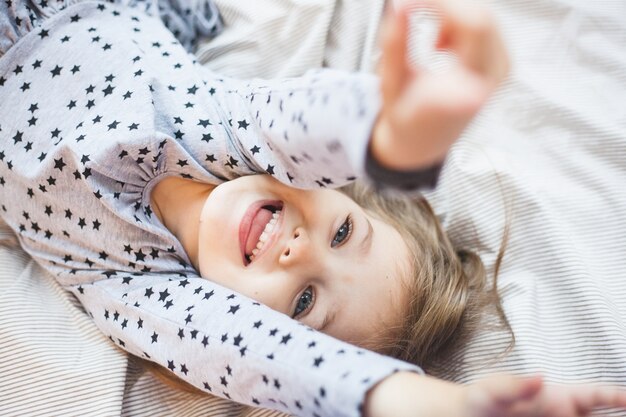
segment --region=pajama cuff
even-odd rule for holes
[[[365,171],[367,175],[377,188],[389,188],[404,191],[412,191],[422,189],[432,189],[436,187],[443,165],[443,161],[424,169],[412,171],[400,171],[387,168],[381,165],[373,156],[368,146],[365,162]]]

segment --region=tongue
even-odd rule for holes
[[[267,224],[271,219],[273,214],[270,210],[263,208],[258,211],[253,220],[248,237],[246,242],[245,253],[249,255],[252,254],[252,251],[256,246],[260,236],[265,228]]]

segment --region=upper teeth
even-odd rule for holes
[[[279,209],[278,211],[274,212],[271,219],[269,220],[260,236],[256,246],[252,251],[252,253],[250,256],[250,261],[252,261],[257,254],[258,254],[273,231],[276,224],[277,224],[279,216],[281,212]]]

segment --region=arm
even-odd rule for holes
[[[245,83],[228,79],[223,80],[224,93],[215,95],[231,124],[227,127],[229,136],[257,172],[268,172],[287,184],[303,187],[341,186],[355,177],[365,177],[378,184],[411,190],[426,186],[434,186],[446,153],[507,73],[508,64],[505,51],[494,23],[481,9],[470,8],[460,12],[446,2],[436,3],[443,19],[437,48],[451,50],[459,56],[459,65],[449,71],[433,74],[411,67],[407,58],[409,8],[403,8],[386,23],[381,79],[367,74],[348,74],[337,71],[326,70],[310,73],[301,78],[279,81],[256,81]]]
[[[270,408],[302,416],[326,415],[341,416],[358,416],[366,392],[375,384],[396,370],[417,370],[416,367],[354,347],[312,330],[286,316],[202,278],[103,271],[65,277],[82,283],[68,287],[82,303],[103,333],[124,350],[157,363],[201,390],[248,405]]]
[[[596,407],[608,407],[622,410],[626,409],[626,391],[620,388],[583,385],[559,386],[545,386],[540,376],[525,378],[508,375],[496,375],[465,386],[455,384],[423,375],[412,374],[400,372],[387,378],[370,392],[366,400],[365,413],[367,417],[410,417],[426,415],[432,417],[486,417],[490,416],[511,417],[578,417],[589,416]]]

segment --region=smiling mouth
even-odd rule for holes
[[[282,201],[269,201],[265,200],[252,204],[245,213],[241,223],[239,236],[244,265],[247,266],[268,249],[271,244],[272,237],[278,229],[279,222],[283,207]]]

